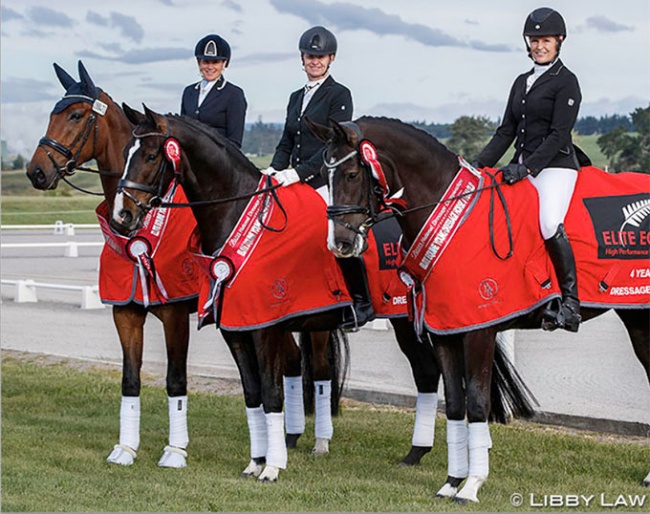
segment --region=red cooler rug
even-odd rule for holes
[[[223,247],[213,257],[200,254],[200,234],[196,230],[192,243],[197,261],[205,272],[199,299],[199,328],[215,322],[219,328],[236,331],[259,329],[299,316],[319,313],[348,306],[352,303],[341,271],[334,256],[327,248],[327,231],[326,206],[320,195],[308,185],[297,184],[276,189],[277,199],[267,194],[254,196]],[[406,288],[394,280],[396,276],[398,234],[389,228],[381,231],[379,242],[373,235],[370,241],[371,252],[366,261],[374,306],[382,317],[406,316],[405,298]],[[266,183],[264,177],[260,182],[260,188]]]
[[[489,190],[464,197],[461,204],[446,202],[444,215],[434,220],[433,228],[419,240],[423,242],[406,261],[406,267],[411,273],[403,277],[407,281],[419,278],[424,284],[423,289],[410,288],[409,303],[418,324],[437,334],[460,333],[492,325],[531,311],[560,295],[554,271],[539,231],[537,192],[527,179],[514,185],[501,187],[511,224],[508,230],[504,208]],[[610,174],[593,167],[585,167],[579,172],[575,193],[564,223],[576,257],[580,301],[586,306],[604,308],[647,308],[650,302],[650,176],[639,173]],[[479,189],[490,184],[494,169],[483,169],[474,179],[465,171],[467,182],[463,187]],[[494,202],[492,244],[489,223],[491,201]]]
[[[142,229],[130,237],[125,237],[116,233],[109,225],[111,214],[105,201],[97,207],[96,212],[105,242],[100,258],[99,281],[99,293],[103,303],[115,305],[124,305],[134,301],[145,306],[155,305],[192,298],[198,295],[201,273],[189,249],[190,237],[197,223],[190,208],[166,208],[153,209],[146,215]],[[164,201],[188,202],[181,186],[171,189]]]

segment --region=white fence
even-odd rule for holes
[[[15,225],[0,225],[0,230],[42,230],[51,229],[55,235],[64,235],[71,236],[75,235],[75,229],[99,229],[99,224],[79,224],[67,223],[65,224],[59,220],[52,224]]]
[[[15,285],[14,298],[15,303],[34,303],[38,301],[37,292],[37,288],[74,291],[81,292],[81,309],[97,309],[104,308],[104,304],[102,304],[99,295],[97,285],[89,286],[62,284],[58,284],[39,282],[30,279],[20,280],[11,280],[1,279],[2,285]]]

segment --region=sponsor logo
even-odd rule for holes
[[[284,279],[277,279],[274,283],[272,287],[272,293],[275,298],[279,299],[283,299],[287,297],[288,293],[288,282]]]
[[[496,280],[489,278],[483,279],[479,285],[478,291],[481,297],[485,300],[490,300],[494,298],[498,293],[498,286]]]
[[[598,259],[648,259],[650,255],[650,194],[645,193],[631,195],[589,198],[583,200],[591,218],[598,245]]]

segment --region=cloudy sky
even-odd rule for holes
[[[77,61],[81,58],[96,83],[117,101],[139,108],[143,102],[156,111],[178,112],[183,87],[200,79],[193,55],[195,43],[206,34],[217,33],[228,39],[234,53],[225,77],[244,89],[248,102],[247,121],[282,122],[289,94],[305,82],[296,45],[302,32],[313,25],[324,24],[337,35],[340,50],[332,69],[333,76],[352,90],[356,117],[365,114],[391,116],[407,121],[452,122],[461,115],[487,116],[495,120],[501,116],[512,80],[532,65],[524,50],[521,32],[526,15],[535,8],[545,5],[560,10],[568,24],[568,38],[561,52],[564,63],[578,75],[583,93],[582,115],[627,114],[650,103],[650,2],[646,0],[497,0],[112,0],[106,3],[77,0],[1,0],[1,136],[12,150],[30,156],[47,126],[49,113],[63,91],[51,67],[55,61],[76,77]]]

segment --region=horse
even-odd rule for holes
[[[330,249],[338,256],[360,256],[365,249],[368,228],[378,220],[394,216],[402,228],[404,254],[412,246],[418,244],[423,256],[431,248],[418,239],[421,230],[436,206],[447,200],[476,197],[479,188],[467,188],[468,192],[449,197],[446,192],[463,166],[459,165],[459,157],[428,133],[395,119],[362,117],[353,122],[339,123],[330,119],[330,126],[311,124],[312,128],[326,144],[322,171],[328,175],[330,202],[328,208]],[[445,386],[449,467],[446,482],[436,495],[462,503],[478,501],[477,493],[489,473],[488,449],[490,445],[489,432],[485,421],[490,408],[490,365],[495,347],[495,333],[514,328],[541,329],[543,312],[547,301],[527,312],[499,319],[493,324],[447,334],[428,330],[440,362]],[[613,308],[627,329],[635,353],[645,370],[650,374],[650,310],[647,305]],[[581,313],[583,320],[588,320],[610,309],[582,306]],[[436,282],[421,280],[421,287],[430,295],[436,295]],[[505,254],[506,250],[493,242],[492,250]],[[500,195],[498,183],[485,187]],[[454,298],[440,298],[440,303],[458,301]],[[644,480],[645,486],[650,483],[649,474]],[[466,479],[466,483],[459,492],[458,487]],[[480,246],[483,242],[474,240],[473,244]],[[502,255],[500,259],[505,261],[510,255]],[[608,288],[605,279],[600,287]]]
[[[78,170],[99,173],[108,213],[112,208],[120,175],[125,163],[124,148],[130,139],[133,127],[121,108],[110,96],[95,85],[83,64],[79,61],[79,83],[55,63],[55,72],[66,92],[52,115],[45,135],[40,141],[27,169],[27,175],[36,189],[54,190],[61,179],[65,181]],[[166,387],[169,399],[169,441],[158,464],[162,467],[185,467],[189,440],[187,425],[187,360],[189,341],[190,314],[197,312],[198,289],[192,298],[146,306],[134,301],[113,306],[113,316],[123,353],[122,399],[119,444],[115,445],[107,460],[110,464],[133,465],[139,443],[139,405],[135,411],[129,405],[139,401],[141,386],[140,376],[143,350],[143,327],[149,312],[163,323],[167,355]],[[314,388],[314,381],[332,381],[331,409],[319,408],[317,415],[327,427],[331,422],[331,414],[337,412],[345,367],[346,341],[337,334],[322,334],[300,334],[300,347],[289,333],[278,334],[277,345],[284,346],[284,374],[295,383],[305,370],[305,388]],[[249,357],[240,353],[248,343],[244,335],[234,334],[229,339],[235,362],[246,361]],[[314,454],[327,453],[327,441],[317,438]],[[290,407],[304,417],[302,399],[298,398]],[[294,447],[301,432],[287,434],[287,444]],[[82,167],[90,159],[96,159],[98,170]],[[247,366],[240,366],[243,384],[250,381],[244,374],[249,371]]]
[[[186,192],[190,203],[178,207],[192,207],[201,237],[201,249],[205,255],[221,257],[220,251],[238,223],[251,199],[260,195],[266,195],[264,202],[272,201],[287,215],[278,198],[274,197],[277,186],[259,188],[262,176],[256,166],[243,154],[214,131],[190,118],[173,115],[162,116],[145,107],[144,114],[122,105],[128,118],[136,125],[133,138],[126,150],[129,155],[118,196],[121,200],[113,212],[113,222],[129,230],[137,228],[150,209],[161,204],[160,196],[176,179]],[[439,376],[439,369],[430,344],[419,341],[411,324],[406,317],[390,318],[400,347],[410,361],[418,390],[428,398],[427,406],[418,405],[412,448],[401,464],[416,465],[432,447]],[[253,332],[253,343],[258,350],[266,353],[266,358],[259,363],[261,380],[272,391],[280,388],[277,366],[278,353],[268,336],[268,331],[330,329],[342,323],[342,308],[336,306],[313,313],[288,316]],[[496,419],[505,420],[510,406],[523,401],[523,393],[504,360],[499,358],[500,371],[495,374],[495,399],[492,414]],[[264,396],[264,412],[280,413],[281,405]],[[282,227],[269,226],[261,222],[262,230],[283,233]],[[318,195],[308,187],[304,186],[305,194]],[[419,427],[417,418],[426,418]],[[323,206],[322,221],[326,220]],[[213,269],[212,277],[219,276]]]

